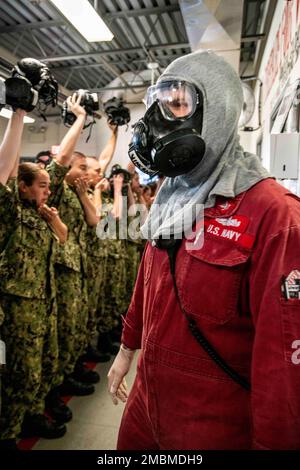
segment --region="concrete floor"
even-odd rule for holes
[[[100,373],[101,379],[99,383],[95,385],[96,390],[94,394],[86,397],[73,397],[68,404],[72,410],[73,414],[73,419],[67,425],[67,432],[63,438],[51,440],[41,439],[34,445],[33,450],[114,450],[116,446],[118,431],[120,422],[125,404],[119,402],[118,406],[114,406],[107,391],[107,379],[106,377],[113,360],[109,362],[100,364],[94,369]],[[133,382],[135,376],[137,355],[129,373],[126,378],[129,389]]]

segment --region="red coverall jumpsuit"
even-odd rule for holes
[[[205,231],[203,248],[193,251],[186,251],[186,240],[183,240],[176,259],[176,279],[182,304],[187,312],[191,314],[204,334],[225,361],[251,382],[251,393],[245,390],[226,375],[202,349],[189,331],[186,319],[178,306],[174,292],[167,253],[147,243],[131,304],[124,322],[122,342],[131,349],[141,348],[137,375],[124,412],[119,434],[118,449],[175,449],[300,449],[300,299],[287,299],[281,289],[283,277],[300,268],[300,200],[269,177],[233,199],[218,198],[215,207],[205,210]]]

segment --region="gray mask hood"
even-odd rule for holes
[[[188,220],[185,213],[197,205],[202,204],[206,207],[213,207],[217,195],[232,198],[248,189],[258,182],[270,176],[256,155],[245,152],[239,143],[238,128],[238,122],[243,102],[243,95],[240,79],[234,70],[225,60],[214,53],[205,51],[192,53],[178,59],[171,63],[160,77],[158,81],[173,80],[181,80],[193,83],[203,94],[203,121],[201,134],[206,146],[204,157],[198,165],[190,172],[173,178],[166,177],[151,208],[147,219],[141,230],[146,239],[155,239],[161,237],[168,238],[169,234],[180,238],[182,232],[180,220]]]

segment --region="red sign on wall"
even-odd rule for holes
[[[282,85],[286,82],[293,67],[298,59],[300,46],[300,0],[290,0],[285,2],[285,6],[280,24],[277,31],[273,47],[270,54],[265,70],[264,77],[265,88],[264,89],[264,102],[267,98],[270,91],[278,78],[279,80],[278,86]]]

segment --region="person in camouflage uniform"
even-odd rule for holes
[[[97,236],[101,244],[101,262],[102,266],[101,277],[102,277],[101,290],[99,293],[96,309],[97,322],[96,326],[99,337],[98,344],[98,349],[107,354],[111,354],[112,352],[110,346],[104,348],[103,341],[100,340],[114,328],[114,316],[110,310],[110,313],[106,307],[106,303],[111,294],[108,285],[108,263],[111,240],[107,238],[99,238],[98,233],[99,235],[100,224],[97,228]],[[99,191],[98,198],[101,199],[101,204],[97,204],[100,211],[100,223],[105,220],[113,206],[113,200],[109,194],[109,189],[110,187],[109,182],[106,178],[102,185],[101,191]],[[97,195],[100,184],[94,194]]]
[[[84,108],[79,105],[80,99],[74,95],[68,98],[69,109],[76,115],[77,119],[62,141],[56,160],[47,167],[52,184],[55,180],[55,173],[58,166],[62,165],[66,167],[71,165],[62,186],[56,190],[51,189],[52,193],[50,199],[52,204],[59,209],[62,219],[68,227],[68,239],[64,246],[57,247],[54,255],[58,313],[59,370],[56,380],[57,385],[63,383],[59,390],[61,394],[87,395],[94,392],[94,387],[89,383],[81,383],[88,377],[92,377],[93,382],[99,381],[97,372],[87,371],[84,377],[79,377],[79,373],[84,372],[80,365],[80,372],[76,368],[77,363],[87,347],[87,323],[88,319],[87,298],[87,272],[86,239],[87,225],[95,226],[99,220],[94,206],[88,197],[87,168],[86,157],[82,154],[74,151],[75,146],[85,122],[86,114]],[[57,389],[55,389],[49,398],[53,409],[57,400]]]
[[[101,222],[97,228],[97,233],[100,237],[105,236],[105,241],[107,249],[106,265],[105,276],[103,284],[104,288],[102,299],[98,308],[99,314],[98,333],[99,331],[98,349],[103,352],[115,354],[118,348],[112,345],[109,333],[121,323],[121,315],[125,312],[126,306],[126,251],[127,243],[126,239],[120,237],[120,221],[127,208],[122,207],[123,202],[122,197],[123,177],[121,173],[110,179],[113,186],[113,194],[103,193],[102,218]]]
[[[88,285],[88,312],[89,316],[88,321],[88,328],[87,328],[90,344],[97,332],[97,307],[102,294],[103,282],[106,264],[106,255],[105,244],[97,236],[95,227],[88,227],[87,234],[87,257],[88,277],[87,281]],[[92,200],[94,199],[94,189],[90,188],[89,191],[89,195]]]
[[[18,153],[20,143],[23,130],[23,116],[26,114],[20,110],[16,110],[8,124],[4,138],[0,148],[0,157],[5,154],[10,155],[17,155]],[[17,164],[15,164],[15,168],[10,168],[6,165],[2,163],[2,158],[0,158],[0,171],[1,183],[10,183],[10,187],[15,184],[15,180],[9,179],[15,171]],[[0,254],[8,239],[9,233],[5,224],[0,223]],[[1,415],[1,397],[2,393],[1,388],[1,376],[4,369],[5,353],[5,345],[4,341],[1,345],[1,350],[2,354],[0,364],[0,417]],[[4,320],[4,313],[1,307],[1,300],[0,302],[0,341],[1,339],[1,326]]]
[[[3,341],[1,344],[1,335],[0,337],[0,420],[1,418],[1,409],[2,405],[1,396],[1,379],[2,371],[4,370],[5,362],[5,349],[4,351],[5,344]],[[4,314],[3,310],[0,305],[0,332],[1,330],[1,326],[3,322],[4,318]],[[1,300],[0,302],[1,304]]]
[[[140,263],[143,250],[145,245],[144,241],[138,233],[148,213],[146,203],[142,195],[142,189],[140,185],[139,176],[137,172],[134,172],[131,179],[131,182],[128,188],[128,232],[127,255],[126,261],[127,277],[127,284],[126,289],[127,293],[126,300],[126,312],[129,306],[133,292]]]
[[[89,347],[89,354],[92,361],[92,357],[95,353],[91,344],[93,338],[97,335],[99,319],[99,307],[102,303],[104,292],[105,275],[107,266],[107,240],[100,240],[97,236],[95,227],[89,227],[87,232],[88,278],[88,301],[89,319],[88,323]],[[98,200],[101,198],[102,186],[105,187],[105,181],[101,180],[94,189],[90,189],[89,193],[91,198],[95,202],[95,196]],[[107,354],[101,354],[101,362],[109,360],[110,356]],[[101,220],[101,209],[98,204],[98,214]]]
[[[95,227],[88,227],[87,234],[88,290],[88,300],[89,318],[88,325],[89,345],[88,356],[92,360],[95,355],[95,351],[91,344],[92,339],[97,333],[99,320],[99,308],[102,304],[104,292],[104,283],[107,264],[107,241],[98,239]],[[117,126],[108,123],[112,133],[110,138],[98,158],[88,157],[89,195],[97,210],[98,215],[101,220],[102,192],[108,189],[108,182],[103,175],[113,156],[116,147],[118,131]],[[107,361],[111,357],[107,354],[101,354],[101,361]],[[112,325],[107,325],[111,329]],[[97,355],[101,353],[96,351]]]
[[[127,275],[126,296],[126,301],[125,312],[128,309],[131,299],[134,288],[138,270],[141,258],[141,245],[138,240],[134,240],[129,238],[127,244],[126,268]],[[129,223],[131,222],[133,218],[129,218]]]
[[[5,341],[7,364],[3,375],[2,398],[2,411],[0,423],[0,448],[14,448],[23,423],[23,431],[46,437],[61,437],[66,431],[66,427],[50,423],[43,414],[45,406],[44,400],[50,386],[49,379],[55,372],[55,364],[57,364],[56,319],[53,294],[51,290],[50,267],[50,260],[53,241],[62,237],[60,241],[65,241],[67,234],[67,228],[61,221],[56,210],[45,205],[49,194],[49,177],[46,171],[41,170],[34,164],[21,164],[19,168],[18,185],[12,189],[5,185],[8,176],[2,170],[0,174],[0,191],[1,233],[6,232],[6,237],[1,237],[0,274],[0,304],[5,315],[1,330],[1,337]],[[10,170],[15,161],[5,157],[1,151],[0,158]],[[13,132],[8,138],[20,143]],[[65,174],[61,174],[62,181]]]
[[[85,346],[81,337],[78,337],[86,327],[87,319],[87,303],[86,280],[87,271],[85,250],[86,246],[85,240],[87,227],[80,201],[77,195],[75,187],[71,187],[65,182],[62,188],[54,196],[54,205],[56,197],[60,198],[58,205],[62,219],[68,227],[69,231],[68,239],[65,245],[57,247],[54,254],[56,285],[58,308],[58,332],[60,353],[59,358],[60,365],[59,366],[61,376],[58,381],[62,382],[63,376],[71,374],[78,358],[83,352]],[[54,162],[48,168],[48,172],[52,178],[58,164]]]

